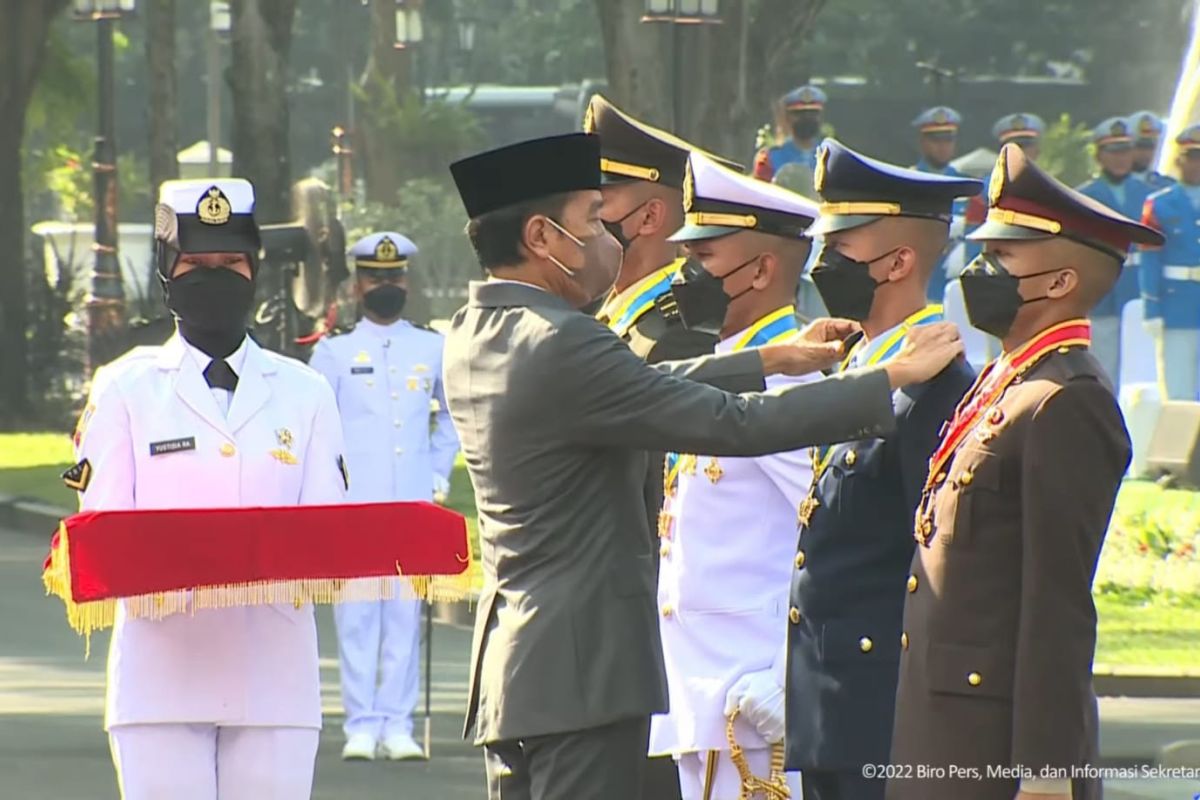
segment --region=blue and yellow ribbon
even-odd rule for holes
[[[738,337],[733,347],[732,352],[756,348],[775,343],[790,337],[798,330],[794,306],[788,305],[774,311],[757,321]],[[682,462],[680,454],[667,452],[664,468],[664,492],[669,495],[676,485]]]
[[[861,367],[869,367],[887,363],[901,351],[905,338],[911,329],[918,326],[942,321],[943,305],[932,304],[909,316],[901,324],[884,339]],[[828,465],[836,445],[830,445],[824,449],[813,447],[814,482],[819,478]],[[860,340],[845,357],[841,363],[838,371],[845,371],[861,348],[870,345],[864,340]]]
[[[634,324],[654,305],[656,300],[670,289],[671,283],[683,262],[682,258],[678,259],[642,279],[613,300],[616,305],[610,314],[606,307],[596,316],[607,317],[606,324],[619,336],[623,337]]]

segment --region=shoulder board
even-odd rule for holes
[[[681,319],[678,307],[672,292],[668,291],[655,298],[654,303],[655,307],[665,320],[669,321],[673,321]]]

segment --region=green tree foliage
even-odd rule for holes
[[[1042,138],[1038,164],[1067,185],[1076,186],[1088,179],[1094,168],[1090,128],[1082,123],[1073,123],[1069,115],[1063,114],[1049,126]]]

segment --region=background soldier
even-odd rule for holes
[[[746,785],[730,755],[726,716],[736,711],[735,739],[744,750],[744,764],[756,778],[787,786],[782,773],[784,592],[787,580],[795,510],[812,476],[806,451],[798,450],[751,458],[724,458],[695,454],[671,455],[665,477],[667,496],[658,527],[661,559],[658,593],[664,654],[670,699],[670,713],[652,718],[650,753],[675,756],[685,800],[735,800],[756,787]],[[723,168],[701,155],[691,156],[686,223],[671,239],[686,244],[690,257],[673,291],[686,324],[718,334],[717,353],[739,352],[790,338],[798,329],[793,302],[799,277],[812,244],[803,234],[816,216],[816,204],[791,192]],[[767,379],[768,390],[805,380],[779,376]],[[790,779],[798,797],[798,775]]]
[[[953,177],[964,177],[951,163],[955,155],[961,115],[953,109],[945,106],[935,106],[924,111],[911,121],[918,134],[918,145],[920,157],[912,168],[922,172]],[[947,257],[956,244],[962,242],[965,231],[967,207],[967,200],[957,200],[954,205],[949,241],[946,250]],[[943,258],[929,281],[927,296],[931,303],[939,304],[943,302],[947,279],[947,258]]]
[[[816,477],[800,508],[800,531],[791,580],[792,619],[788,630],[787,767],[801,770],[806,800],[866,800],[883,797],[884,781],[864,778],[862,766],[888,763],[905,582],[913,554],[912,519],[939,431],[972,381],[971,369],[958,360],[931,381],[899,391],[894,395],[897,429],[885,437],[814,449],[812,456]],[[864,334],[841,365],[844,370],[883,364],[896,355],[909,329],[942,319],[942,307],[926,304],[926,286],[947,241],[953,202],[980,191],[980,181],[921,173],[869,159],[829,139],[818,154],[822,216],[812,230],[825,238],[813,276],[827,306],[836,314],[861,321]]]
[[[1175,179],[1159,172],[1154,168],[1164,127],[1162,120],[1151,111],[1139,111],[1129,117],[1135,138],[1134,142],[1133,175],[1148,185],[1153,192],[1176,183]]]
[[[815,167],[815,152],[821,137],[823,111],[827,98],[825,93],[815,86],[805,85],[791,91],[780,99],[787,127],[785,134],[787,138],[781,143],[761,148],[755,156],[753,171],[754,176],[762,180],[769,181],[787,164],[799,164],[811,170]]]
[[[434,331],[408,323],[402,317],[407,295],[408,260],[418,249],[407,237],[395,232],[379,232],[360,239],[349,252],[355,260],[355,293],[364,313],[352,332],[319,340],[309,364],[323,374],[334,389],[346,435],[346,460],[355,479],[347,493],[353,502],[428,501],[436,494],[446,495],[458,443],[445,402],[441,374],[443,336]],[[420,758],[424,752],[412,737],[412,715],[419,693],[420,602],[404,595],[398,579],[395,599],[336,604],[335,608],[346,739],[342,758],[372,760],[380,748],[386,758],[397,760]],[[431,426],[431,402],[438,410]]]
[[[1101,122],[1093,131],[1095,157],[1101,173],[1078,187],[1078,191],[1128,218],[1139,219],[1145,201],[1151,190],[1146,184],[1132,176],[1134,152],[1130,121],[1124,118],[1114,117]],[[1138,264],[1141,254],[1135,251],[1129,255],[1129,261],[1109,295],[1092,310],[1092,350],[1115,386],[1120,384],[1121,346],[1121,317],[1125,305],[1138,296]]]
[[[1180,151],[1176,161],[1182,181],[1152,194],[1145,204],[1143,222],[1161,232],[1166,240],[1161,249],[1150,246],[1141,252],[1141,287],[1146,325],[1157,344],[1159,380],[1166,400],[1194,401],[1200,398],[1200,243],[1195,235],[1200,223],[1200,124],[1186,129],[1175,139]]]
[[[914,528],[918,543],[906,602],[891,765],[946,769],[946,778],[889,780],[889,800],[1060,800],[1099,797],[1099,781],[1070,783],[1070,768],[1095,763],[1098,749],[1097,709],[1091,681],[1097,622],[1090,588],[1116,495],[1130,458],[1130,443],[1112,388],[1098,361],[1087,352],[1089,325],[1084,316],[1113,287],[1130,243],[1159,244],[1161,235],[1056,182],[1012,144],[1004,146],[992,177],[989,219],[975,234],[986,250],[961,277],[971,323],[1003,340],[1005,355],[987,367],[957,410],[931,460]],[[1029,770],[1020,780],[987,776],[996,765]]]

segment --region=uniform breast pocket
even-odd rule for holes
[[[1006,501],[1005,487],[999,458],[995,454],[984,451],[973,451],[971,456],[952,466],[937,509],[937,540],[944,546],[975,547],[980,539],[977,532],[1012,514],[1016,504]]]
[[[926,673],[930,690],[935,693],[1003,699],[1011,698],[1013,686],[1012,651],[986,646],[942,643],[934,641],[930,643],[927,658]]]
[[[838,448],[833,453],[827,466],[829,473],[824,479],[823,494],[833,507],[832,511],[839,514],[871,502],[875,495],[876,483],[881,473],[883,458],[882,441],[876,440],[869,442],[858,442]]]

